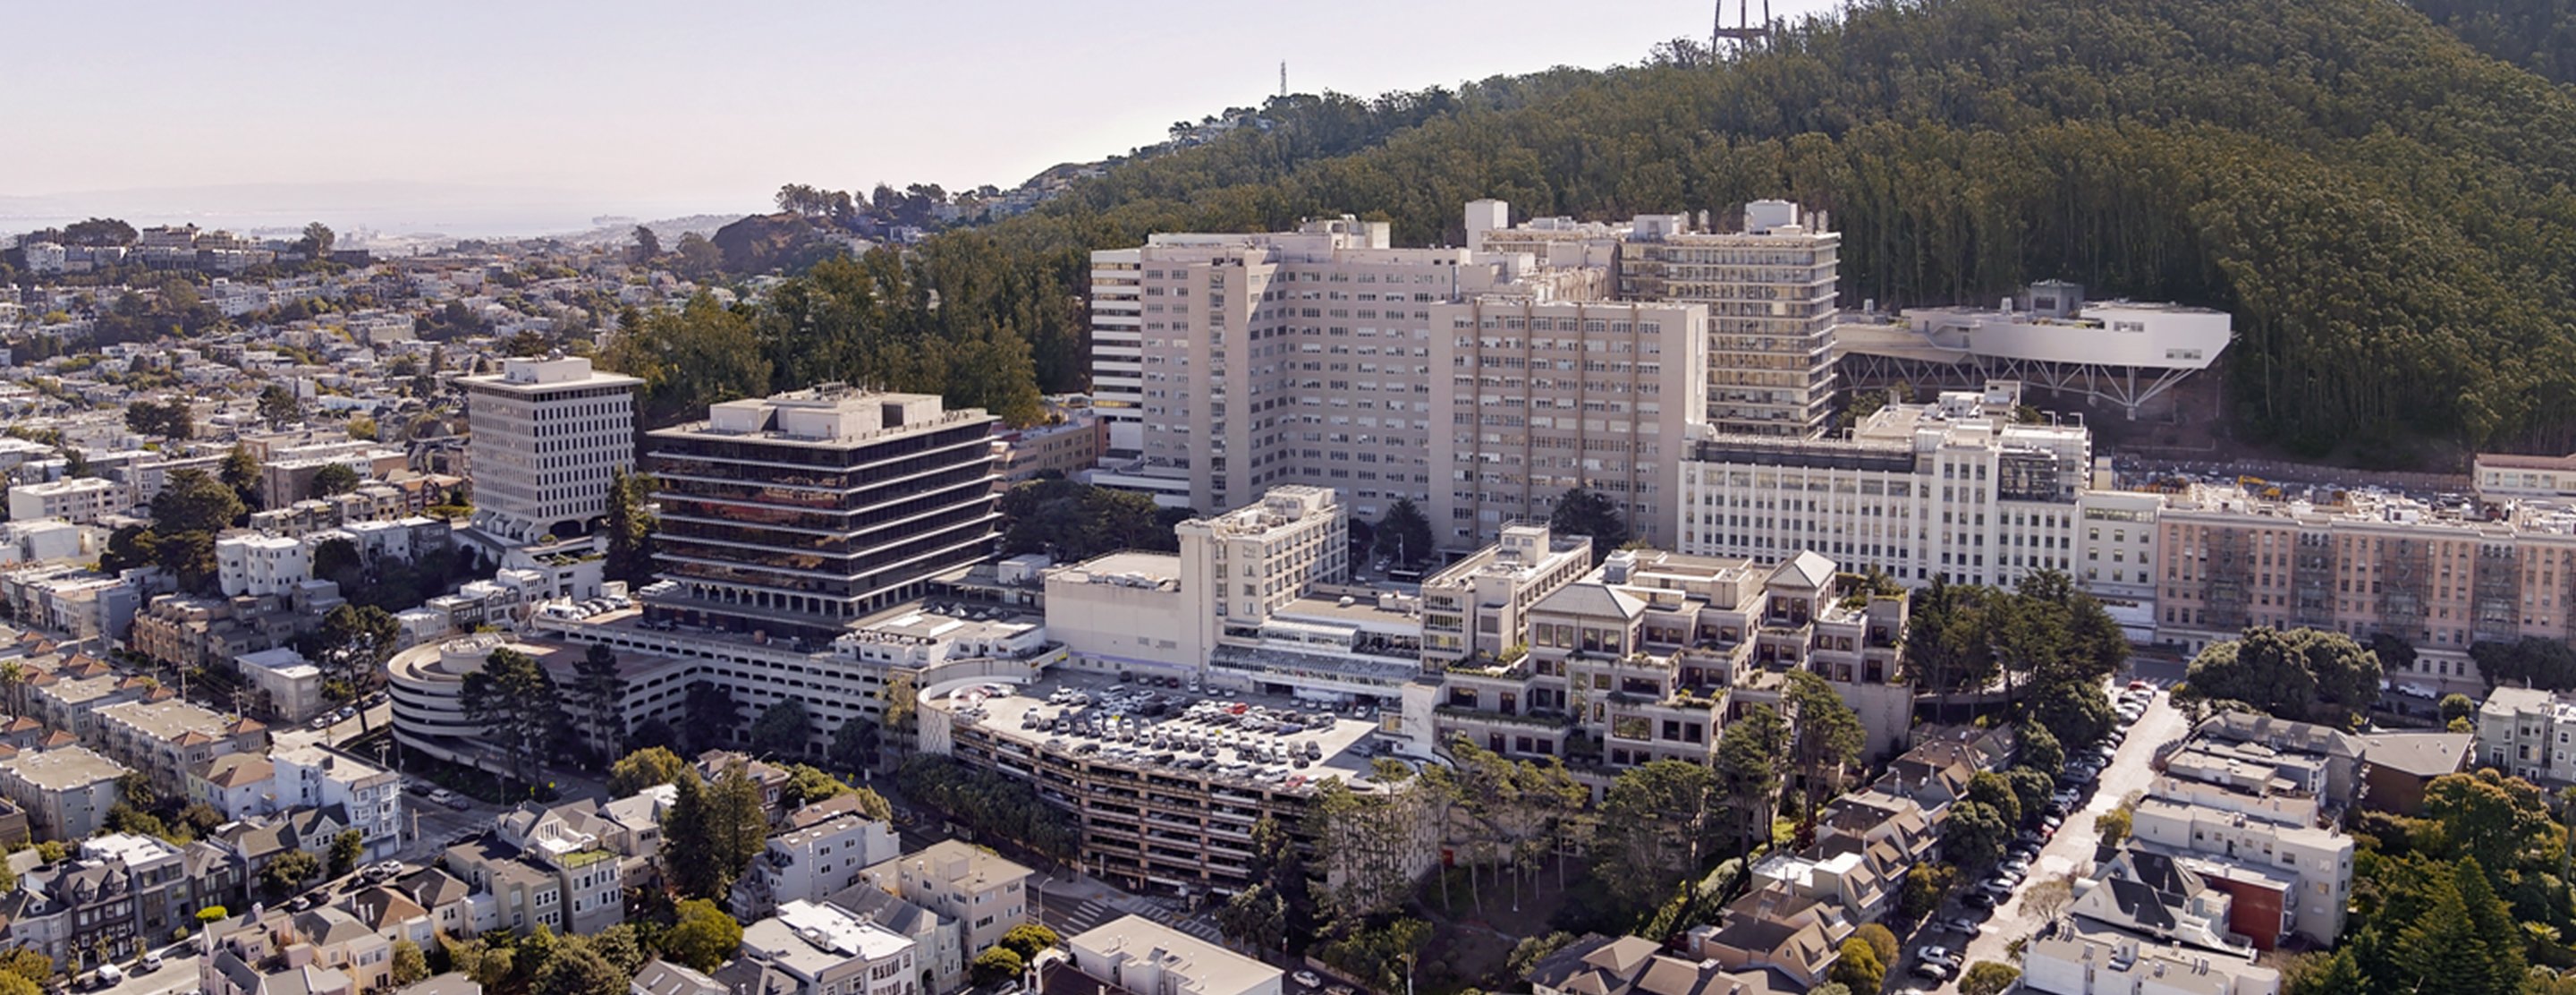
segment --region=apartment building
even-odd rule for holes
[[[221,537],[215,543],[220,588],[226,597],[246,595],[277,595],[289,593],[295,586],[312,579],[312,556],[307,544],[298,539],[279,536],[248,534]]]
[[[455,378],[467,395],[476,525],[488,533],[523,543],[549,533],[567,535],[585,531],[584,523],[605,513],[611,473],[634,470],[634,393],[640,379],[594,370],[587,358],[506,358],[501,373]]]
[[[2150,795],[2133,808],[2132,837],[2134,847],[2178,858],[2213,886],[2228,891],[2237,907],[2235,921],[2277,913],[2281,932],[2293,932],[2320,946],[2332,944],[2341,934],[2351,890],[2354,843],[2350,836],[2312,825],[2287,824],[2237,812],[2206,808],[2187,802]],[[2237,931],[2255,935],[2240,924]]]
[[[94,740],[105,753],[145,773],[157,789],[171,795],[185,794],[189,772],[224,754],[264,752],[268,745],[267,726],[246,717],[221,714],[181,699],[166,690],[143,700],[123,702],[97,708]]]
[[[2022,985],[2029,991],[2058,995],[2129,995],[2140,992],[2191,992],[2206,995],[2275,995],[2282,990],[2280,971],[2238,957],[2133,936],[2117,928],[2060,921],[2046,927],[2028,943],[2023,959]]]
[[[865,878],[906,901],[959,923],[962,958],[966,963],[995,944],[1016,925],[1037,921],[1029,882],[1036,872],[990,851],[956,840],[948,840],[866,869]]]
[[[2545,689],[2498,687],[2488,693],[2476,717],[2476,736],[2473,761],[2537,783],[2576,783],[2576,703]]]
[[[1839,234],[1830,230],[1826,216],[1786,201],[1766,200],[1744,204],[1741,231],[1695,230],[1683,215],[1640,216],[1618,248],[1618,294],[1623,299],[1706,304],[1710,314],[1708,424],[1721,432],[1796,437],[1813,436],[1824,425],[1834,390],[1831,330],[1837,322]]]
[[[2157,519],[2157,639],[2196,651],[2251,626],[2308,627],[2341,632],[2366,643],[2377,633],[2402,639],[2418,651],[2413,672],[2391,667],[2390,679],[2484,693],[2467,651],[2478,642],[2576,638],[2576,513],[2539,502],[2505,505],[2486,515],[2460,505],[2437,505],[2371,492],[2324,492],[2301,496],[2204,485],[2168,497]]]
[[[54,481],[20,485],[7,489],[9,517],[14,521],[27,521],[42,518],[57,518],[84,525],[96,524],[103,516],[126,513],[133,505],[131,493],[125,486],[99,478],[77,477]]]
[[[2534,498],[2558,501],[2576,500],[2576,454],[2556,456],[2480,453],[2473,458],[2473,485],[2479,498],[2484,501],[2500,503],[2518,499]]]
[[[775,995],[923,995],[913,940],[831,905],[794,900],[781,906],[776,915],[744,925],[740,949],[742,960],[778,972],[790,988],[785,992],[767,989]]]
[[[1081,831],[1083,869],[1129,889],[1166,894],[1197,894],[1246,886],[1252,865],[1251,830],[1265,816],[1283,825],[1300,825],[1323,778],[1335,776],[1363,795],[1404,789],[1370,781],[1375,723],[1339,718],[1277,736],[1279,751],[1211,758],[1117,744],[1058,733],[1039,721],[1058,710],[1042,698],[1049,688],[1033,685],[1010,695],[985,697],[979,703],[946,697],[922,702],[919,749],[1027,781]],[[1428,869],[1436,851],[1431,838],[1379,841],[1415,871]],[[1292,754],[1308,761],[1295,767]]]
[[[649,619],[825,643],[854,622],[920,595],[928,578],[986,557],[997,519],[994,459],[988,439],[995,418],[979,409],[945,410],[938,396],[863,391],[834,386],[714,404],[708,421],[654,431],[647,436],[661,509],[655,554],[662,581],[641,591]]]
[[[1428,437],[1433,483],[1425,510],[1444,546],[1464,549],[1489,541],[1506,524],[1547,519],[1561,494],[1578,486],[1597,491],[1618,505],[1632,532],[1651,543],[1673,545],[1679,506],[1671,469],[1688,454],[1709,402],[1712,378],[1710,309],[1700,304],[1553,300],[1527,293],[1484,293],[1433,306],[1430,397],[1435,429]]]
[[[0,760],[0,793],[25,812],[40,838],[77,839],[89,836],[102,827],[108,810],[123,800],[118,782],[128,771],[127,767],[78,745],[64,745],[42,750],[26,751]]]
[[[1283,970],[1137,915],[1128,915],[1067,939],[1073,967],[1089,978],[1115,991],[1144,995],[1281,995],[1284,982]]]
[[[1497,542],[1450,563],[1421,584],[1423,668],[1432,675],[1461,660],[1497,661],[1511,648],[1525,644],[1528,611],[1548,595],[1582,577],[1591,567],[1591,539],[1581,536],[1556,536],[1544,525],[1505,526]]]
[[[2023,424],[2016,420],[2021,385],[2001,381],[1980,392],[1943,392],[1935,403],[1890,405],[1872,414],[1842,438],[1788,439],[1717,435],[1701,440],[1681,467],[1681,550],[1691,554],[1782,559],[1809,549],[1916,587],[1932,580],[2008,586],[2043,568],[2074,574],[2082,567],[2083,497],[2091,460],[2091,433],[2079,425]]]
[[[860,881],[866,868],[890,859],[900,852],[900,845],[888,824],[853,814],[773,834],[732,889],[728,902],[737,919],[748,920],[764,917],[788,901],[820,902]]]
[[[1865,754],[1901,747],[1911,726],[1911,690],[1900,665],[1906,599],[1846,593],[1832,561],[1811,551],[1779,564],[1622,549],[1599,568],[1541,598],[1527,609],[1526,652],[1516,659],[1461,659],[1432,680],[1407,687],[1402,728],[1410,751],[1426,755],[1460,736],[1509,756],[1565,758],[1604,781],[1623,769],[1666,758],[1709,763],[1725,724],[1751,703],[1780,704],[1785,671],[1802,668],[1825,678],[1854,709],[1869,734]]]
[[[1616,299],[1704,305],[1708,314],[1706,423],[1722,433],[1801,438],[1819,434],[1834,392],[1833,329],[1838,323],[1839,238],[1824,215],[1785,201],[1767,200],[1745,203],[1738,230],[1720,232],[1707,213],[1639,215],[1621,223],[1581,223],[1565,218],[1534,219],[1510,227],[1507,203],[1484,199],[1467,205],[1466,225],[1470,249],[1486,253],[1524,253],[1543,264],[1614,272]]]
[[[1430,397],[1436,367],[1433,306],[1491,291],[1512,291],[1544,300],[1599,299],[1606,288],[1602,270],[1540,270],[1521,257],[1481,256],[1466,249],[1392,248],[1387,224],[1345,218],[1310,220],[1295,231],[1260,234],[1155,234],[1143,247],[1094,253],[1094,404],[1110,425],[1109,458],[1093,482],[1151,493],[1167,506],[1232,508],[1271,485],[1303,484],[1344,489],[1362,518],[1375,519],[1399,497],[1427,503],[1436,488],[1428,449],[1437,429]]]
[[[277,804],[281,807],[340,807],[347,815],[347,825],[362,832],[370,855],[398,849],[405,825],[404,798],[397,774],[313,744],[273,752],[270,756]]]

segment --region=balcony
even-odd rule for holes
[[[1568,717],[1551,709],[1535,708],[1530,710],[1530,714],[1516,715],[1443,704],[1434,706],[1434,715],[1473,723],[1510,726],[1550,731],[1560,730],[1573,724]]]

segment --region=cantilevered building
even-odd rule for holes
[[[920,595],[926,579],[988,555],[998,515],[992,488],[997,476],[988,435],[996,419],[979,409],[945,411],[937,396],[881,393],[828,385],[815,389],[712,405],[707,421],[649,433],[648,452],[660,486],[661,524],[654,551],[662,580],[643,592],[651,621],[826,641],[860,618]]]

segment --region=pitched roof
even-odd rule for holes
[[[215,758],[191,774],[217,788],[232,788],[274,779],[274,766],[267,757],[253,753],[234,753]]]
[[[2421,777],[2434,777],[2457,772],[2465,765],[2475,738],[2473,734],[2440,732],[2387,732],[2362,736],[2365,760],[2370,764]]]
[[[1834,565],[1831,560],[1811,550],[1806,550],[1776,568],[1769,579],[1773,582],[1785,580],[1808,588],[1822,587],[1832,582],[1835,572]]]
[[[1634,618],[1642,612],[1646,602],[1606,584],[1594,582],[1577,582],[1567,585],[1542,599],[1533,609],[1603,617]]]

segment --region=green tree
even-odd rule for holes
[[[650,747],[633,751],[611,765],[609,787],[612,795],[622,797],[629,796],[653,786],[673,783],[684,777],[696,777],[687,762],[677,754],[665,747]]]
[[[1039,923],[1027,922],[1010,928],[997,942],[1019,954],[1025,961],[1034,962],[1039,954],[1058,945],[1061,937],[1052,929]]]
[[[728,686],[710,681],[697,681],[687,687],[683,702],[682,733],[692,753],[726,747],[733,742],[734,732],[741,724],[740,710]]]
[[[230,527],[246,513],[246,507],[230,488],[198,469],[182,469],[171,474],[151,503],[154,531],[164,537],[193,532],[213,534]]]
[[[1893,966],[1898,962],[1900,951],[1899,941],[1892,931],[1886,926],[1873,922],[1864,924],[1855,931],[1854,938],[1862,940],[1870,947],[1882,966]]]
[[[298,250],[306,253],[309,257],[317,260],[326,259],[333,250],[337,237],[331,228],[319,221],[313,221],[303,228],[303,237],[297,245]]]
[[[500,749],[517,783],[531,787],[539,782],[539,762],[559,736],[565,721],[552,679],[532,657],[507,647],[494,651],[479,670],[466,676],[458,693],[465,720],[482,728],[482,740]]]
[[[1594,873],[1625,908],[1649,908],[1669,892],[1674,882],[1700,874],[1723,826],[1724,800],[1718,793],[1715,777],[1707,766],[1680,761],[1660,760],[1624,770],[1606,791],[1601,806],[1600,830],[1593,850]]]
[[[786,698],[772,705],[755,721],[750,731],[752,745],[755,751],[769,756],[802,757],[809,751],[813,728],[807,711],[800,699]]]
[[[1287,906],[1281,896],[1265,882],[1238,891],[1217,910],[1215,918],[1220,931],[1230,940],[1256,950],[1280,949],[1287,939]]]
[[[243,445],[236,443],[228,452],[219,469],[219,481],[234,492],[238,500],[248,509],[257,509],[263,506],[259,492],[262,476],[262,465]]]
[[[658,236],[649,227],[638,224],[632,231],[632,244],[629,249],[629,261],[639,265],[648,264],[661,254],[661,248]]]
[[[1993,961],[1979,961],[1969,965],[1959,979],[1959,992],[1963,995],[1999,995],[2008,990],[2020,978],[2020,970],[2009,965]]]
[[[2360,971],[2349,948],[2330,953],[2317,952],[2304,955],[2284,970],[2284,995],[2343,995],[2368,991],[2370,987]]]
[[[826,753],[827,760],[839,769],[852,772],[876,769],[880,758],[879,737],[876,724],[864,716],[851,716],[836,727]]]
[[[1852,709],[1823,677],[1804,670],[1788,671],[1783,700],[1790,713],[1791,740],[1788,756],[1805,794],[1801,814],[1807,824],[1812,826],[1824,800],[1839,792],[1842,771],[1858,759],[1867,734]]]
[[[740,947],[742,927],[711,900],[690,899],[678,902],[675,922],[660,935],[657,945],[662,955],[676,963],[704,972],[713,970],[736,955]]]
[[[650,477],[639,474],[629,475],[622,469],[612,467],[605,516],[607,539],[603,572],[606,579],[623,581],[636,588],[652,583],[655,577],[651,538],[658,527],[657,517],[647,508],[654,484]]]
[[[407,986],[426,979],[431,974],[424,951],[415,943],[406,938],[393,941],[391,957],[391,982],[397,986]]]
[[[2013,824],[1991,805],[1971,800],[1963,800],[1953,805],[1943,836],[1944,856],[1961,867],[1973,871],[1981,871],[1998,861],[2013,837]]]
[[[2018,743],[2015,765],[2035,770],[2047,777],[2054,778],[2062,771],[2065,757],[2064,748],[2056,736],[2045,726],[2035,722],[2026,721],[2019,724],[2017,731]]]
[[[2113,726],[2115,716],[2102,685],[2081,681],[2051,683],[2040,688],[2028,703],[2027,716],[2030,722],[2048,730],[2060,742],[2087,746],[2102,739]]]
[[[272,384],[262,389],[257,399],[256,408],[259,417],[273,428],[301,420],[303,415],[302,402],[291,392],[281,385]]]
[[[0,973],[11,974],[40,986],[49,983],[53,978],[55,967],[53,960],[42,952],[25,945],[19,945],[0,951]]]
[[[1989,806],[1999,814],[2007,826],[2018,826],[2022,821],[2021,796],[2005,776],[1989,771],[1980,771],[1972,776],[1967,787],[1966,799]]]
[[[2376,656],[2342,633],[2311,629],[2279,630],[2251,626],[2237,639],[2213,644],[2192,660],[2185,681],[2193,693],[2209,700],[2238,700],[2276,717],[2345,726],[2376,702],[2382,671]]]
[[[363,481],[357,471],[343,463],[332,463],[319,468],[314,474],[311,485],[313,493],[318,497],[326,498],[354,491]]]
[[[720,305],[713,297],[701,292],[676,311],[661,310],[645,314],[635,326],[621,332],[598,359],[605,368],[645,380],[638,397],[638,421],[649,426],[665,425],[702,412],[708,403],[770,392],[770,366],[748,314]],[[684,237],[684,248],[693,241]]]
[[[38,983],[21,977],[13,973],[0,972],[0,995],[42,995],[43,989]]]
[[[799,764],[789,767],[790,779],[782,791],[781,803],[783,808],[792,811],[805,805],[844,794],[853,793],[856,789],[818,768]]]
[[[260,877],[262,887],[272,899],[285,897],[301,891],[305,885],[320,876],[323,869],[320,861],[307,851],[289,850],[272,858],[262,870]]]
[[[1771,838],[1773,815],[1782,787],[1782,772],[1786,768],[1792,736],[1789,726],[1769,704],[1755,703],[1747,706],[1741,718],[1727,724],[1720,738],[1714,763],[1714,774],[1737,827],[1739,854],[1752,855],[1756,842]]]
[[[568,937],[566,942],[533,974],[530,995],[617,995],[628,990],[628,975],[620,971],[587,942],[581,942],[581,937]]]
[[[2564,832],[2550,816],[2545,795],[2529,782],[2505,776],[2489,767],[2473,772],[2438,776],[2426,787],[2422,809],[2428,821],[2439,827],[2450,852],[2502,873],[2511,873],[2540,862],[2555,866]]]
[[[769,827],[762,791],[741,762],[727,765],[712,783],[702,783],[693,775],[676,779],[677,798],[664,819],[663,859],[667,873],[682,894],[703,898],[722,898],[765,845]]]
[[[1611,552],[1628,543],[1631,533],[1617,503],[1601,492],[1578,486],[1559,495],[1550,517],[1549,525],[1553,533],[1560,535],[1579,535],[1591,538],[1593,559],[1596,565],[1605,560]]]
[[[1869,943],[1858,936],[1845,939],[1840,948],[1840,955],[1829,970],[1829,979],[1847,986],[1854,991],[1876,992],[1883,986],[1886,970],[1885,963]]]
[[[1410,565],[1424,562],[1437,553],[1436,539],[1431,524],[1420,508],[1409,498],[1398,498],[1377,523],[1373,539],[1376,554],[1399,564]]]
[[[608,755],[615,755],[626,746],[625,707],[627,684],[620,671],[616,651],[607,645],[594,643],[574,665],[574,674],[567,696],[589,739]]]
[[[348,874],[364,856],[365,846],[363,832],[350,828],[334,836],[329,851],[329,876],[335,878]]]
[[[996,946],[987,949],[975,957],[971,965],[971,970],[974,983],[980,986],[992,986],[1019,978],[1026,967],[1020,955],[1005,947]]]
[[[642,969],[651,958],[645,949],[634,922],[621,922],[588,937],[592,948],[617,969],[621,977],[631,977]]]
[[[322,671],[324,693],[334,701],[350,702],[373,690],[383,679],[383,667],[401,646],[400,623],[379,607],[340,604],[326,613],[319,628],[304,641],[303,654]],[[368,721],[362,708],[360,715],[363,732]]]

